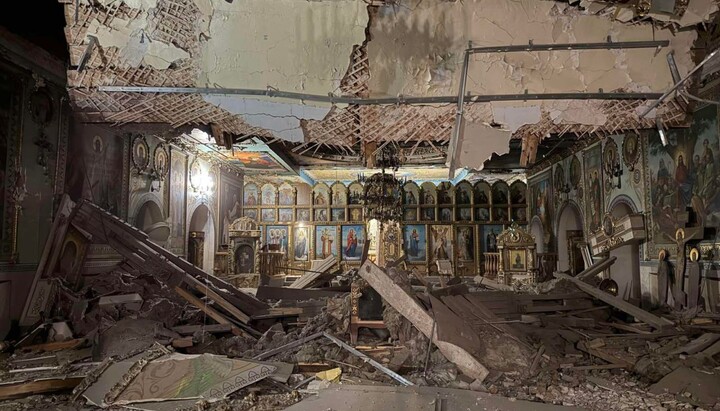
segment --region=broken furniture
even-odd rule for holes
[[[642,242],[646,239],[646,233],[645,229],[644,218],[642,214],[628,214],[620,218],[615,218],[609,213],[604,216],[602,224],[602,229],[597,231],[589,236],[589,242],[593,255],[603,254],[623,245]]]
[[[337,271],[335,267],[337,263],[337,257],[331,255],[322,260],[313,260],[310,269],[305,272],[302,276],[294,281],[289,287],[295,289],[306,289],[323,283],[328,281],[334,277]]]
[[[436,260],[435,262],[440,280],[441,286],[445,287],[446,283],[446,278],[449,279],[454,276],[454,272],[452,264],[450,260]]]
[[[532,283],[536,282],[537,270],[535,266],[535,261],[536,245],[534,236],[514,223],[511,227],[500,233],[497,238],[497,244],[499,256],[498,282],[505,284],[512,284],[514,281],[528,283]]]
[[[351,283],[351,310],[349,331],[352,345],[357,343],[359,328],[383,329],[386,328],[382,318],[383,308],[383,304],[381,296],[362,278],[358,278]]]

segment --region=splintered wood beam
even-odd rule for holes
[[[522,149],[520,159],[520,165],[523,167],[527,167],[535,163],[536,159],[537,151],[541,137],[537,135],[526,135],[522,137]]]
[[[581,290],[602,301],[626,313],[631,315],[637,319],[646,323],[656,329],[661,329],[674,326],[673,322],[665,318],[657,316],[631,304],[618,297],[614,296],[603,291],[574,277],[561,273],[554,273],[555,278],[568,280],[577,286]]]
[[[394,282],[386,272],[369,260],[366,260],[360,268],[359,273],[362,278],[381,295],[383,299],[400,313],[403,317],[407,319],[420,331],[433,341],[443,355],[452,362],[465,374],[482,382],[489,373],[488,369],[464,348],[446,341],[441,341],[438,337],[437,329],[434,325],[433,317],[424,309],[420,306],[415,297],[409,294]]]
[[[72,377],[66,378],[62,378],[15,383],[0,386],[0,401],[40,394],[56,392],[66,390],[71,390],[80,384],[84,377]]]
[[[225,317],[191,293],[176,285],[175,290],[179,295],[205,313],[214,320],[220,324],[227,324],[231,326],[231,332],[235,335],[249,335],[235,325]]]
[[[250,317],[225,299],[219,294],[205,284],[189,275],[186,275],[184,281],[191,286],[215,302],[239,321],[246,325],[250,321]]]

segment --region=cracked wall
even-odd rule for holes
[[[455,95],[458,90],[464,49],[471,40],[476,47],[526,44],[531,40],[538,43],[604,42],[609,35],[615,41],[670,40],[670,47],[658,51],[650,49],[499,53],[474,55],[469,69],[468,90],[474,94],[492,94],[566,92],[610,91],[617,90],[662,92],[673,84],[666,60],[666,53],[673,48],[681,74],[693,67],[689,50],[696,36],[695,32],[680,32],[674,35],[668,29],[653,29],[650,24],[627,25],[602,16],[586,15],[562,3],[531,0],[470,0],[461,2],[402,0],[397,4],[383,6],[371,26],[371,40],[368,47],[371,71],[370,89],[373,96],[418,95]]]

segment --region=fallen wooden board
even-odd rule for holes
[[[188,275],[185,279],[185,282],[211,299],[236,319],[246,325],[250,320],[249,316],[238,308],[230,303],[218,293],[205,284],[204,284],[193,277]]]
[[[69,378],[63,378],[42,380],[8,384],[0,384],[0,401],[24,397],[32,395],[42,394],[74,389],[85,377],[71,377]]]
[[[367,259],[360,268],[359,273],[383,298],[388,303],[425,335],[431,339],[445,357],[452,362],[465,374],[482,382],[489,373],[488,369],[474,357],[467,349],[438,339],[437,331],[433,325],[433,319],[418,303],[416,299],[399,286],[380,268],[371,261]]]
[[[623,358],[617,357],[600,349],[591,348],[586,345],[583,341],[577,342],[577,348],[582,351],[586,352],[592,356],[599,358],[609,363],[626,369],[631,370],[635,363],[626,360]]]
[[[174,290],[182,297],[205,313],[214,320],[220,324],[231,325],[231,332],[236,335],[245,335],[250,336],[245,331],[232,324],[228,319],[198,298],[189,292],[178,286]]]
[[[664,318],[656,316],[617,297],[607,293],[569,275],[560,273],[554,273],[555,278],[568,280],[585,292],[602,301],[652,326],[657,329],[674,326],[673,322]]]
[[[674,350],[669,353],[675,355],[683,353],[691,355],[697,353],[706,349],[719,340],[720,340],[720,334],[712,333],[707,333],[702,335],[698,338],[689,342],[689,343]]]
[[[226,333],[232,331],[232,325],[228,323],[224,324],[219,324],[197,325],[188,325],[173,327],[172,330],[183,336],[191,335],[197,332],[220,333]]]
[[[337,257],[331,255],[323,260],[316,260],[312,261],[310,271],[305,273],[305,274],[290,285],[289,288],[296,289],[300,289],[309,288],[317,282],[333,275],[330,271],[337,264]]]
[[[480,276],[476,276],[474,279],[476,284],[479,285],[496,290],[503,291],[514,291],[513,287],[503,284],[501,284],[495,281],[485,277]]]

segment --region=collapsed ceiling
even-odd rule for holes
[[[645,118],[639,116],[651,102],[635,93],[663,93],[674,84],[666,55],[671,51],[681,76],[695,67],[690,51],[698,32],[687,27],[708,21],[719,7],[711,0],[676,1],[688,5],[669,11],[593,1],[581,1],[579,7],[555,1],[521,0],[424,1],[410,0],[368,3],[358,0],[308,1],[286,0],[79,0],[60,0],[65,5],[72,69],[68,73],[69,94],[85,122],[166,123],[174,126],[212,124],[216,131],[234,136],[256,135],[271,141],[291,142],[296,152],[319,146],[340,148],[349,155],[359,155],[361,144],[392,141],[413,149],[423,146],[443,152],[451,136],[457,108],[454,104],[462,78],[463,55],[470,41],[473,47],[539,44],[649,41],[668,40],[668,47],[651,48],[500,52],[473,54],[468,65],[467,91],[474,96],[465,107],[466,128],[461,151],[465,157],[487,159],[492,151],[473,152],[472,147],[489,137],[504,140],[526,136],[544,137],[552,133],[610,133],[622,130],[655,127],[657,117],[667,126],[684,125],[686,107],[674,100],[667,100]],[[620,97],[545,99],[497,101],[491,96],[557,93],[599,93],[624,93]],[[326,96],[397,99],[394,104],[334,104]],[[298,98],[261,97],[266,91],[299,93]],[[434,104],[405,104],[411,98],[438,98]],[[136,86],[140,89],[102,89],[106,86]],[[237,89],[258,91],[255,96]]]

